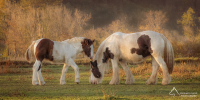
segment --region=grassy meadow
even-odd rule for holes
[[[158,81],[157,85],[146,85],[145,83],[150,76],[152,70],[151,63],[146,63],[135,65],[129,65],[135,79],[135,83],[132,85],[125,85],[125,79],[126,79],[124,71],[120,67],[120,85],[109,85],[109,81],[111,80],[112,75],[112,71],[110,66],[109,74],[108,72],[103,79],[103,83],[98,85],[92,85],[89,83],[90,69],[90,65],[78,65],[80,69],[80,84],[76,84],[74,81],[74,71],[70,66],[66,75],[66,85],[60,85],[59,82],[61,74],[62,65],[42,65],[42,74],[44,79],[46,83],[44,86],[34,86],[31,84],[32,74],[32,70],[31,65],[1,65],[0,83],[0,100],[9,99],[53,99],[70,99],[74,100],[85,99],[92,99],[90,100],[99,99],[104,99],[111,100],[120,99],[124,100],[125,99],[129,100],[136,99],[143,99],[141,100],[150,99],[178,99],[182,100],[195,99],[200,99],[200,94],[199,96],[200,90],[200,63],[196,62],[188,63],[181,62],[183,63],[176,63],[173,73],[171,74],[172,80],[171,84],[165,86],[161,85],[162,77],[162,72],[163,71],[159,70],[158,77]],[[175,96],[169,95],[174,86],[180,94],[178,94],[174,91],[171,93],[175,93]],[[188,94],[184,97],[183,93],[187,93]]]

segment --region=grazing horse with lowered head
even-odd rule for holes
[[[147,81],[146,84],[156,84],[157,82],[157,74],[160,66],[163,72],[163,77],[162,84],[165,85],[170,84],[171,80],[170,74],[172,73],[174,64],[174,55],[173,48],[169,40],[163,35],[156,32],[150,31],[142,31],[144,32],[139,32],[135,33],[127,34],[119,32],[114,33],[105,39],[100,45],[95,55],[93,62],[91,62],[91,72],[92,72],[90,77],[89,80],[92,84],[97,84],[102,83],[103,75],[104,77],[104,72],[109,62],[108,60],[111,59],[113,73],[112,78],[109,84],[118,84],[120,83],[119,76],[119,68],[118,63],[121,63],[120,64],[124,70],[126,76],[126,80],[125,84],[133,84],[135,80],[127,64],[127,62],[139,63],[144,61],[149,55],[152,59],[152,73],[150,77]],[[164,61],[162,57],[162,56],[164,55]]]
[[[35,85],[44,85],[45,83],[41,73],[41,68],[43,59],[46,59],[52,62],[53,63],[64,63],[63,69],[62,70],[62,74],[60,80],[60,84],[66,84],[65,80],[65,76],[69,66],[73,67],[73,68],[75,72],[75,82],[78,84],[80,82],[79,77],[80,79],[79,73],[79,69],[74,60],[78,54],[83,53],[88,56],[88,57],[93,58],[93,52],[94,48],[93,44],[94,40],[89,39],[82,37],[74,37],[76,38],[68,39],[66,40],[61,42],[49,40],[49,39],[42,38],[32,42],[32,43],[28,48],[26,52],[26,58],[29,62],[31,59],[30,60],[32,51],[33,52],[36,59],[35,64],[34,62],[33,69],[32,84]],[[39,79],[39,83],[38,81]]]

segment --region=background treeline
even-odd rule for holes
[[[33,40],[41,38],[47,38],[51,39],[55,41],[62,41],[74,37],[81,37],[81,36],[97,40],[95,41],[95,50],[99,45],[106,37],[115,32],[120,31],[126,33],[130,33],[147,30],[150,30],[162,33],[170,40],[174,48],[176,58],[177,57],[183,57],[187,56],[200,57],[200,6],[197,5],[200,4],[200,0],[0,0],[0,54],[3,54],[2,57],[11,58],[17,58],[24,57],[24,53]]]

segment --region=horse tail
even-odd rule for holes
[[[32,48],[35,43],[35,41],[33,41],[31,45],[30,45],[26,51],[25,56],[28,62],[31,62],[32,50]]]
[[[164,55],[164,60],[167,66],[169,74],[172,74],[173,69],[174,65],[174,53],[172,45],[168,39],[163,35],[161,33],[161,36],[165,42]]]

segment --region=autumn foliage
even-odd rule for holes
[[[81,5],[81,7],[90,8],[96,6],[95,10],[85,11],[79,8],[74,8],[74,5],[69,2],[61,0],[19,0],[0,0],[0,54],[2,54],[4,58],[24,58],[24,53],[33,40],[41,38],[48,38],[55,41],[62,41],[74,37],[85,37],[97,40],[95,43],[95,52],[99,45],[106,37],[115,32],[120,31],[126,33],[131,33],[139,31],[152,30],[163,34],[169,39],[172,44],[174,48],[175,53],[175,57],[182,57],[187,56],[200,57],[200,28],[199,30],[200,17],[198,17],[195,11],[190,7],[176,20],[174,22],[181,30],[170,30],[166,26],[166,24],[172,22],[168,16],[166,12],[171,7],[167,7],[163,10],[147,10],[141,7],[135,5],[135,6],[131,8],[136,10],[128,15],[126,12],[129,8],[129,4],[136,4],[133,2],[127,1],[119,2],[126,4],[127,8],[116,6],[109,2],[101,1],[105,3],[97,3],[100,1],[94,1],[94,2],[94,6],[93,5],[87,6]],[[95,15],[94,11],[103,11],[96,15]],[[106,17],[105,11],[110,12],[110,13],[106,15],[111,15]],[[93,1],[84,1],[88,3],[93,2]],[[117,17],[110,18],[112,15]],[[124,12],[123,9],[128,9]],[[99,20],[93,21],[98,18]],[[79,2],[83,4],[83,1]],[[105,10],[109,8],[109,11]],[[102,23],[108,23],[103,25]],[[103,20],[100,19],[106,18]]]

